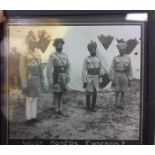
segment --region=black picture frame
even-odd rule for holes
[[[124,18],[127,13],[144,13],[142,12],[148,13],[148,22],[145,23],[145,30],[144,35],[145,33],[144,48],[144,73],[145,71],[144,78],[144,98],[143,119],[143,130],[142,143],[137,143],[129,142],[126,144],[153,144],[154,140],[154,129],[155,119],[154,121],[155,115],[154,100],[155,100],[154,96],[155,89],[154,85],[155,85],[154,81],[155,77],[154,68],[154,61],[155,53],[153,52],[155,47],[154,41],[155,39],[155,34],[154,30],[155,24],[155,11],[148,11],[144,10],[138,11],[134,11],[130,10],[126,11],[112,11],[114,10],[104,11],[100,10],[96,11],[89,10],[89,11],[65,11],[63,10],[53,11],[47,10],[49,11],[28,11],[24,10],[26,11],[5,11],[5,13],[8,19],[12,19],[12,18],[16,19],[21,18],[37,18],[44,17],[42,18],[51,17],[55,17],[60,19],[64,19],[70,17],[76,17],[81,18],[85,16],[85,17],[89,17],[91,18],[92,16],[97,18],[101,16],[107,17],[114,16],[120,17],[120,22]],[[6,110],[5,103],[6,102],[4,92],[2,85],[3,84],[6,77],[5,78],[5,61],[3,57],[1,56],[1,75],[4,75],[4,76],[1,77],[1,102],[2,100],[1,108],[5,107],[5,111]],[[1,143],[3,144],[7,144],[6,135],[7,135],[6,131],[7,121],[3,116],[3,114],[1,114],[1,121],[0,119],[1,127]],[[2,32],[4,32],[5,26],[3,23],[0,28]],[[5,33],[1,33],[1,40],[3,40],[4,34]],[[55,144],[62,144],[59,140],[54,143]],[[3,48],[1,43],[1,55],[3,51],[4,52]],[[13,141],[9,144],[21,144],[17,142],[14,143]],[[81,141],[77,144],[86,144]],[[46,140],[44,144],[48,144],[50,143]],[[32,140],[32,144],[35,143],[35,140]],[[40,144],[38,140],[36,144]],[[91,143],[95,145],[95,142]],[[30,144],[28,143],[25,141],[26,144]],[[109,143],[107,142],[107,144],[111,144]],[[73,143],[70,144],[74,144],[74,141]],[[76,145],[76,140],[75,143]]]

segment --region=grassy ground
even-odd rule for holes
[[[10,138],[13,139],[80,139],[115,140],[135,140],[139,138],[139,130],[140,108],[140,84],[138,80],[134,80],[133,84],[128,93],[126,94],[124,106],[124,110],[120,110],[115,108],[114,103],[114,93],[99,93],[97,101],[97,112],[87,112],[85,109],[85,93],[73,91],[69,94],[65,94],[64,98],[63,111],[70,117],[59,117],[54,114],[52,102],[52,95],[47,93],[43,93],[38,104],[38,119],[41,121],[33,126],[28,126],[24,124],[25,118],[25,99],[17,96],[18,95],[12,95],[10,98],[11,105],[10,112],[11,121],[10,122]]]

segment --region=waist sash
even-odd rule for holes
[[[89,75],[99,75],[100,71],[99,73],[99,68],[88,68],[87,70]]]

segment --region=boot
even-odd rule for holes
[[[120,106],[119,105],[120,109],[124,110],[122,109],[124,109],[124,93],[125,92],[121,93]]]
[[[96,109],[96,105],[97,93],[93,93],[92,102],[91,111],[96,112],[95,107]]]
[[[65,114],[60,111],[58,111],[58,115],[60,115],[64,117],[69,117],[69,116]]]
[[[87,93],[86,96],[86,106],[87,110],[90,110],[90,93]]]
[[[117,91],[115,94],[115,105],[118,109],[119,105],[119,93]]]

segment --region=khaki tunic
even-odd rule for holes
[[[39,64],[40,66],[41,64],[41,56],[39,52],[38,51],[32,52],[33,51],[29,51],[23,56],[21,56],[20,63],[20,73],[21,81],[23,86],[26,85],[28,89],[26,95],[29,97],[38,97],[40,95],[41,87],[41,83],[40,78],[41,72]],[[35,59],[37,59],[37,63],[36,61]]]
[[[52,92],[65,92],[67,89],[67,83],[69,82],[70,76],[70,64],[67,54],[66,54],[62,52],[61,53],[55,52],[54,54],[50,55],[47,66],[47,74],[48,84],[50,85],[52,82],[52,89],[51,87]]]
[[[89,92],[94,92],[94,90],[98,91],[100,90],[99,85],[100,75],[102,75],[102,63],[100,58],[96,56],[95,57],[89,56],[87,57],[86,57],[84,61],[82,75],[83,79],[83,83],[87,83],[86,91]]]
[[[110,70],[110,76],[111,80],[112,80],[116,83],[114,84],[116,85],[111,87],[116,91],[120,91],[123,92],[127,91],[128,87],[128,80],[132,80],[133,75],[132,72],[131,60],[129,56],[127,55],[122,55],[124,56],[117,55],[119,56],[114,57]]]

